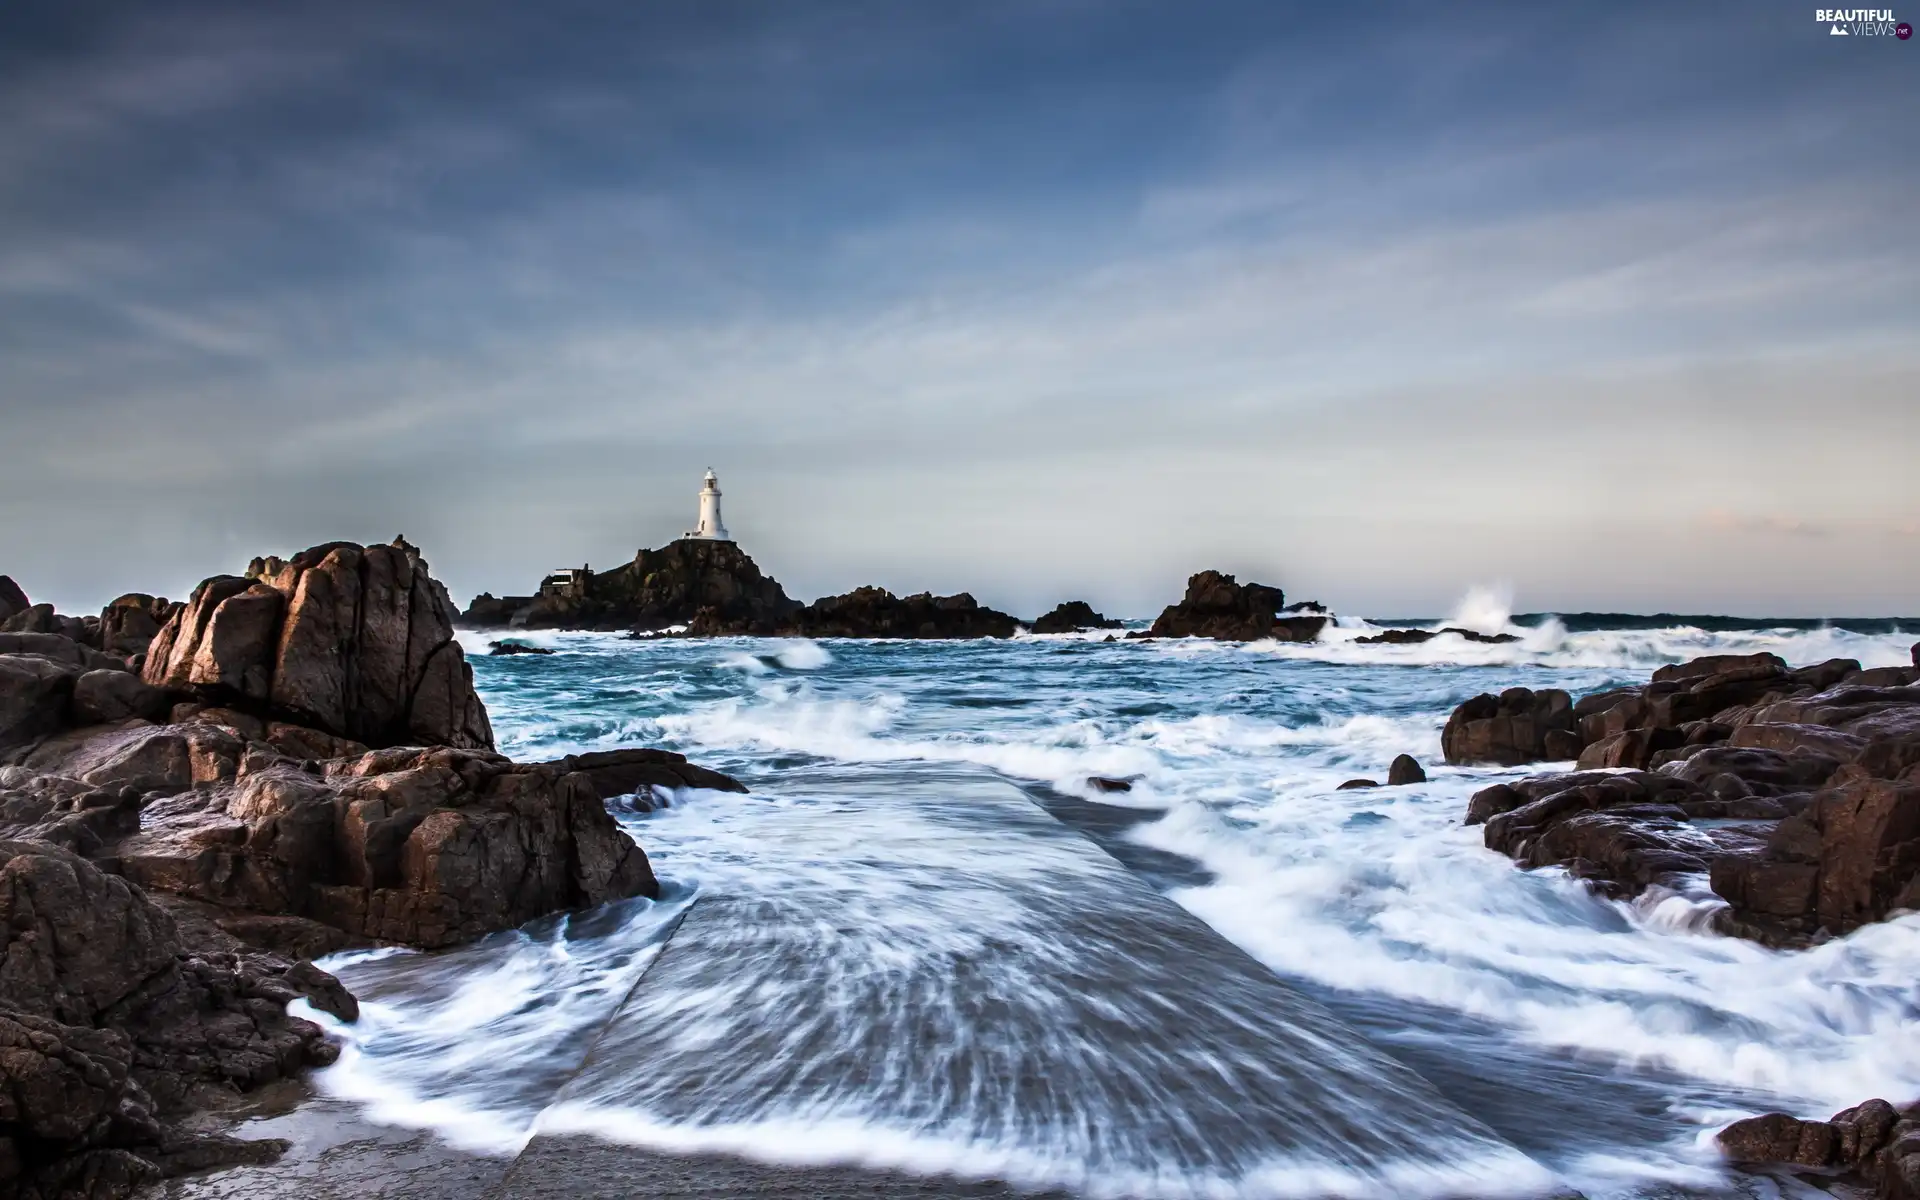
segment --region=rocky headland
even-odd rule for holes
[[[337,1056],[320,1027],[286,1012],[297,997],[345,1021],[358,1014],[352,995],[310,959],[345,947],[385,944],[442,948],[553,912],[658,893],[646,855],[609,815],[608,799],[677,787],[743,788],[672,753],[638,747],[527,765],[500,756],[453,627],[457,612],[415,548],[398,539],[390,547],[332,543],[204,581],[185,603],[123,596],[97,617],[63,617],[0,577],[0,975],[0,1197],[126,1197],[145,1181],[219,1164],[272,1159],[283,1145],[190,1133],[183,1117]]]

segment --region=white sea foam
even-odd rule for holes
[[[1706,932],[1718,901],[1700,879],[1626,903],[1604,901],[1561,872],[1521,872],[1458,822],[1473,789],[1517,773],[1440,765],[1438,728],[1459,699],[1518,683],[1586,690],[1644,678],[1649,667],[1702,654],[1771,650],[1795,664],[1852,656],[1869,666],[1905,663],[1913,636],[1788,629],[1728,633],[1688,628],[1570,632],[1554,621],[1499,646],[1444,635],[1419,646],[1356,645],[1373,626],[1348,618],[1313,645],[1024,638],[998,643],[631,642],[615,635],[539,634],[569,654],[486,663],[477,672],[505,746],[524,758],[637,741],[671,746],[708,765],[756,774],[752,797],[690,796],[635,828],[659,871],[680,888],[767,888],[802,929],[813,897],[831,897],[835,919],[818,918],[817,946],[786,983],[832,996],[914,977],[915,964],[979,956],[1002,966],[989,993],[1037,1014],[1055,1001],[1018,964],[1074,951],[1044,942],[1013,893],[1073,895],[1085,886],[1020,840],[920,825],[902,797],[953,780],[1006,777],[1146,811],[1149,820],[1120,837],[1195,864],[1208,879],[1171,893],[1180,903],[1277,972],[1363,1004],[1403,1006],[1409,1044],[1459,1044],[1460,1070],[1524,1087],[1536,1068],[1571,1071],[1592,1088],[1593,1119],[1626,1124],[1656,1096],[1669,1115],[1650,1130],[1583,1135],[1570,1125],[1543,1162],[1592,1197],[1641,1195],[1659,1184],[1716,1187],[1710,1127],[1765,1106],[1823,1115],[1871,1095],[1920,1096],[1919,916],[1901,917],[1801,953],[1783,953]],[[1212,1173],[1191,1163],[1145,1167],[1117,1109],[1109,1142],[1045,1125],[972,1127],[908,1120],[912,1080],[942,1078],[926,1062],[996,1035],[995,1024],[956,1006],[931,1041],[908,1038],[874,1059],[878,1092],[797,1089],[761,1113],[717,1104],[699,1120],[594,1095],[548,1104],[584,1049],[579,1040],[644,970],[673,904],[640,908],[616,931],[530,933],[450,955],[335,959],[369,1013],[323,1085],[382,1119],[440,1129],[465,1145],[511,1150],[535,1124],[667,1148],[726,1150],[775,1161],[855,1161],[913,1171],[1162,1196],[1402,1195],[1420,1191],[1422,1179],[1320,1176],[1299,1160]],[[651,998],[653,1022],[696,1048],[742,1036],[728,1013],[781,1010],[799,991],[741,992],[725,978]],[[1492,1195],[1486,1148],[1462,1143],[1453,1159],[1406,1169],[1464,1173],[1435,1189]],[[1429,783],[1398,789],[1335,791],[1341,780],[1380,774],[1403,751],[1428,764]],[[1487,595],[1464,602],[1449,624],[1491,626],[1504,601]],[[814,1028],[821,1037],[876,1036],[824,1011]],[[1094,775],[1133,778],[1130,794],[1090,791]],[[905,838],[916,848],[912,865],[874,853]],[[1093,1146],[1131,1147],[1095,1171]],[[1623,1078],[1641,1090],[1628,1102],[1603,1095]]]

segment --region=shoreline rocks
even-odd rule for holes
[[[285,1144],[190,1136],[173,1121],[217,1093],[234,1094],[335,1059],[339,1051],[317,1025],[286,1014],[287,1002],[304,996],[321,1008],[352,1015],[351,1000],[333,977],[309,964],[254,950],[187,944],[171,916],[132,884],[61,848],[27,841],[0,841],[0,1097],[0,1192],[29,1196],[123,1197],[148,1180],[216,1165],[272,1160]]]
[[[1485,823],[1485,844],[1530,867],[1560,866],[1614,895],[1630,895],[1653,886],[1684,887],[1704,874],[1727,907],[1714,916],[1719,930],[1778,946],[1802,946],[1920,906],[1920,674],[1909,668],[1863,669],[1851,659],[1796,669],[1766,654],[1704,658],[1659,669],[1645,687],[1614,689],[1568,704],[1564,693],[1504,693],[1495,707],[1522,715],[1489,714],[1489,697],[1477,697],[1456,710],[1444,738],[1449,760],[1527,762],[1546,740],[1524,714],[1549,712],[1558,750],[1565,751],[1569,716],[1584,743],[1575,772],[1536,776],[1483,789],[1470,800],[1466,823]]]
[[[52,617],[30,605],[13,613],[34,628],[0,634],[0,1194],[121,1200],[147,1181],[211,1166],[272,1160],[285,1145],[189,1134],[179,1120],[218,1096],[237,1094],[331,1060],[338,1052],[316,1025],[286,1015],[295,997],[348,1021],[358,1015],[355,999],[310,957],[380,942],[443,948],[557,911],[659,893],[647,857],[608,812],[608,798],[681,787],[745,788],[664,751],[630,749],[517,765],[491,750],[492,732],[451,629],[452,606],[411,545],[332,544],[205,581],[184,606],[133,594],[115,601],[96,624]],[[45,625],[93,637],[86,645]]]

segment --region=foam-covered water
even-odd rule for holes
[[[665,812],[623,816],[668,884],[668,897],[548,922],[445,955],[347,955],[330,963],[363,998],[364,1016],[322,1085],[385,1121],[435,1128],[467,1148],[510,1152],[542,1124],[672,1149],[719,1148],[781,1161],[848,1159],[1105,1194],[1241,1196],[1537,1193],[1552,1178],[1594,1195],[1649,1195],[1653,1184],[1721,1187],[1710,1131],[1731,1117],[1773,1106],[1822,1115],[1870,1096],[1920,1097],[1920,918],[1902,918],[1801,953],[1781,953],[1704,932],[1714,900],[1703,884],[1625,904],[1600,900],[1557,872],[1521,873],[1458,823],[1470,792],[1512,772],[1439,766],[1439,727],[1461,699],[1516,684],[1587,690],[1643,679],[1653,666],[1706,653],[1772,650],[1795,664],[1849,655],[1869,666],[1906,663],[1914,634],[1818,627],[1598,629],[1511,625],[1503,596],[1473,595],[1446,624],[1522,635],[1498,646],[1443,635],[1419,646],[1359,645],[1370,624],[1345,620],[1316,644],[1108,643],[1101,634],[966,643],[628,640],[606,634],[526,634],[556,655],[474,659],[503,750],[519,759],[634,743],[668,746],[750,783],[751,796],[685,792]],[[1219,1130],[1233,1120],[1183,1092],[1158,1094],[1074,1038],[1083,1001],[1123,1024],[1169,996],[1074,997],[1058,982],[1073,945],[1047,945],[1033,914],[1059,902],[1089,905],[1113,870],[1132,870],[1428,1084],[1457,1123],[1433,1115],[1428,1158],[1361,1167],[1332,1158],[1255,1162]],[[755,900],[791,962],[780,970],[640,980],[693,894]],[[1088,859],[1015,829],[941,823],[990,808],[1017,788],[1112,852]],[[1351,1103],[1342,1119],[1370,1138],[1365,1113],[1412,1111],[1395,1074],[1350,1065],[1311,1075]],[[838,999],[739,1070],[697,1070],[800,994]],[[994,1058],[1046,1062],[1070,1100],[1008,1102],[989,1079],[955,1080]],[[622,1065],[619,1044],[590,1045],[606,1015],[631,995],[647,1019],[645,1060]],[[1428,784],[1391,790],[1337,791],[1408,751],[1428,766]],[[856,1082],[808,1067],[832,1047],[862,1047],[873,1072]],[[1129,794],[1091,792],[1094,775],[1132,779]],[[604,1084],[613,1065],[662,1083]],[[920,1012],[913,1036],[874,1014]],[[1219,1068],[1260,1076],[1253,1059]]]

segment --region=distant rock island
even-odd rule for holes
[[[1131,639],[1201,637],[1230,641],[1273,639],[1292,642],[1312,642],[1331,621],[1324,606],[1312,601],[1287,606],[1281,588],[1256,583],[1238,584],[1233,575],[1209,570],[1190,576],[1184,599],[1166,608],[1147,632],[1130,634]]]
[[[793,636],[819,638],[1007,638],[1025,624],[1038,634],[1122,627],[1083,601],[1068,601],[1031,623],[979,604],[969,592],[940,597],[926,592],[901,597],[871,584],[805,604],[792,598],[734,542],[723,523],[717,475],[707,471],[694,530],[658,549],[640,549],[630,563],[599,573],[585,565],[550,573],[532,595],[478,595],[459,618],[466,627],[630,631],[644,635],[670,631],[683,636]],[[1190,577],[1185,598],[1163,612],[1150,631],[1127,636],[1311,642],[1331,620],[1324,606],[1311,602],[1287,606],[1281,589],[1256,583],[1238,584],[1233,576],[1207,570]]]

